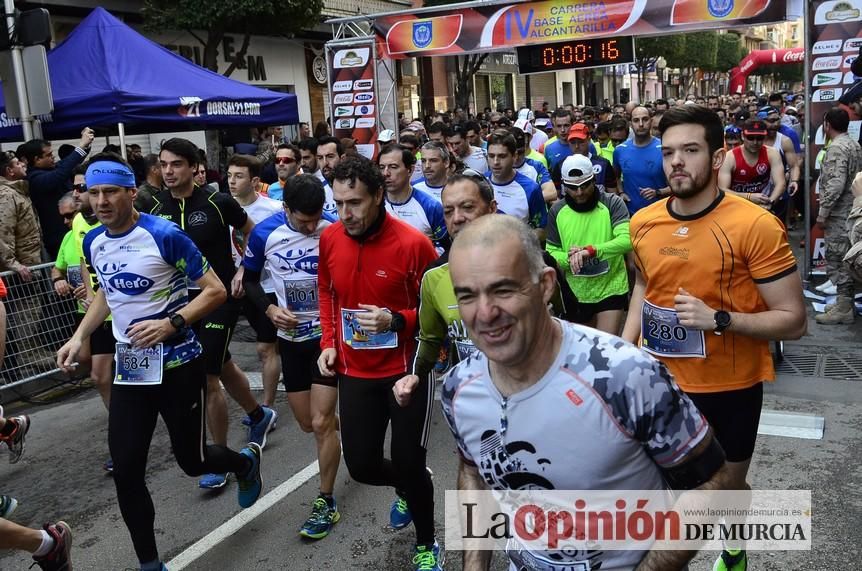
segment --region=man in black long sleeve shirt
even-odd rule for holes
[[[46,249],[51,260],[55,260],[63,238],[68,230],[58,212],[57,204],[62,195],[71,190],[72,173],[75,167],[81,163],[87,155],[94,137],[94,131],[87,127],[82,130],[80,143],[71,153],[58,163],[55,163],[51,142],[39,139],[34,139],[24,144],[19,150],[27,162],[28,168],[27,179],[29,183],[30,197],[38,216]]]

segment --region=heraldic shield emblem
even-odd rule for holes
[[[432,23],[428,20],[423,22],[413,23],[413,32],[412,36],[413,42],[416,48],[425,48],[431,43],[432,37]]]
[[[734,7],[734,0],[708,0],[707,5],[710,15],[716,18],[723,18],[729,15],[732,11]]]

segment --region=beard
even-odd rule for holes
[[[590,198],[585,202],[579,203],[572,197],[568,193],[564,193],[564,200],[569,207],[576,212],[588,212],[593,210],[597,205],[599,198],[599,190],[594,187]]]
[[[669,184],[670,189],[673,196],[684,199],[694,197],[711,187],[710,183],[712,179],[712,172],[707,170],[697,174],[693,178],[677,179],[670,179]]]

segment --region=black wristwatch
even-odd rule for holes
[[[172,326],[178,331],[182,329],[186,326],[186,322],[185,318],[181,315],[177,313],[174,313],[169,316],[169,320]]]
[[[400,331],[404,329],[406,325],[406,321],[405,317],[401,314],[397,312],[393,312],[392,315],[391,322],[389,327],[389,331],[396,332]]]
[[[731,322],[731,316],[728,312],[721,310],[715,312],[714,316],[714,320],[715,324],[714,334],[719,335],[730,326]]]

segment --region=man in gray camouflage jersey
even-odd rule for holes
[[[848,136],[849,116],[845,110],[835,107],[825,114],[823,124],[824,135],[830,141],[823,160],[819,186],[820,200],[817,224],[823,228],[825,235],[827,271],[830,278],[837,288],[837,302],[828,307],[826,312],[815,317],[816,321],[821,324],[852,324],[855,318],[854,295],[855,283],[842,260],[850,248],[847,223],[854,198],[850,188],[855,176],[862,168],[862,149],[857,141]]]
[[[459,310],[478,351],[462,362],[446,377],[441,399],[445,417],[454,436],[460,456],[458,490],[522,490],[527,489],[608,490],[724,489],[728,483],[724,452],[698,409],[678,388],[663,365],[635,347],[614,336],[552,318],[545,307],[555,287],[555,272],[543,263],[539,242],[525,223],[508,216],[484,216],[459,233],[450,252],[450,269]],[[679,551],[533,551],[515,541],[506,548],[514,570],[613,569],[666,570],[683,568],[694,553]],[[464,551],[464,571],[489,570],[491,551]]]

